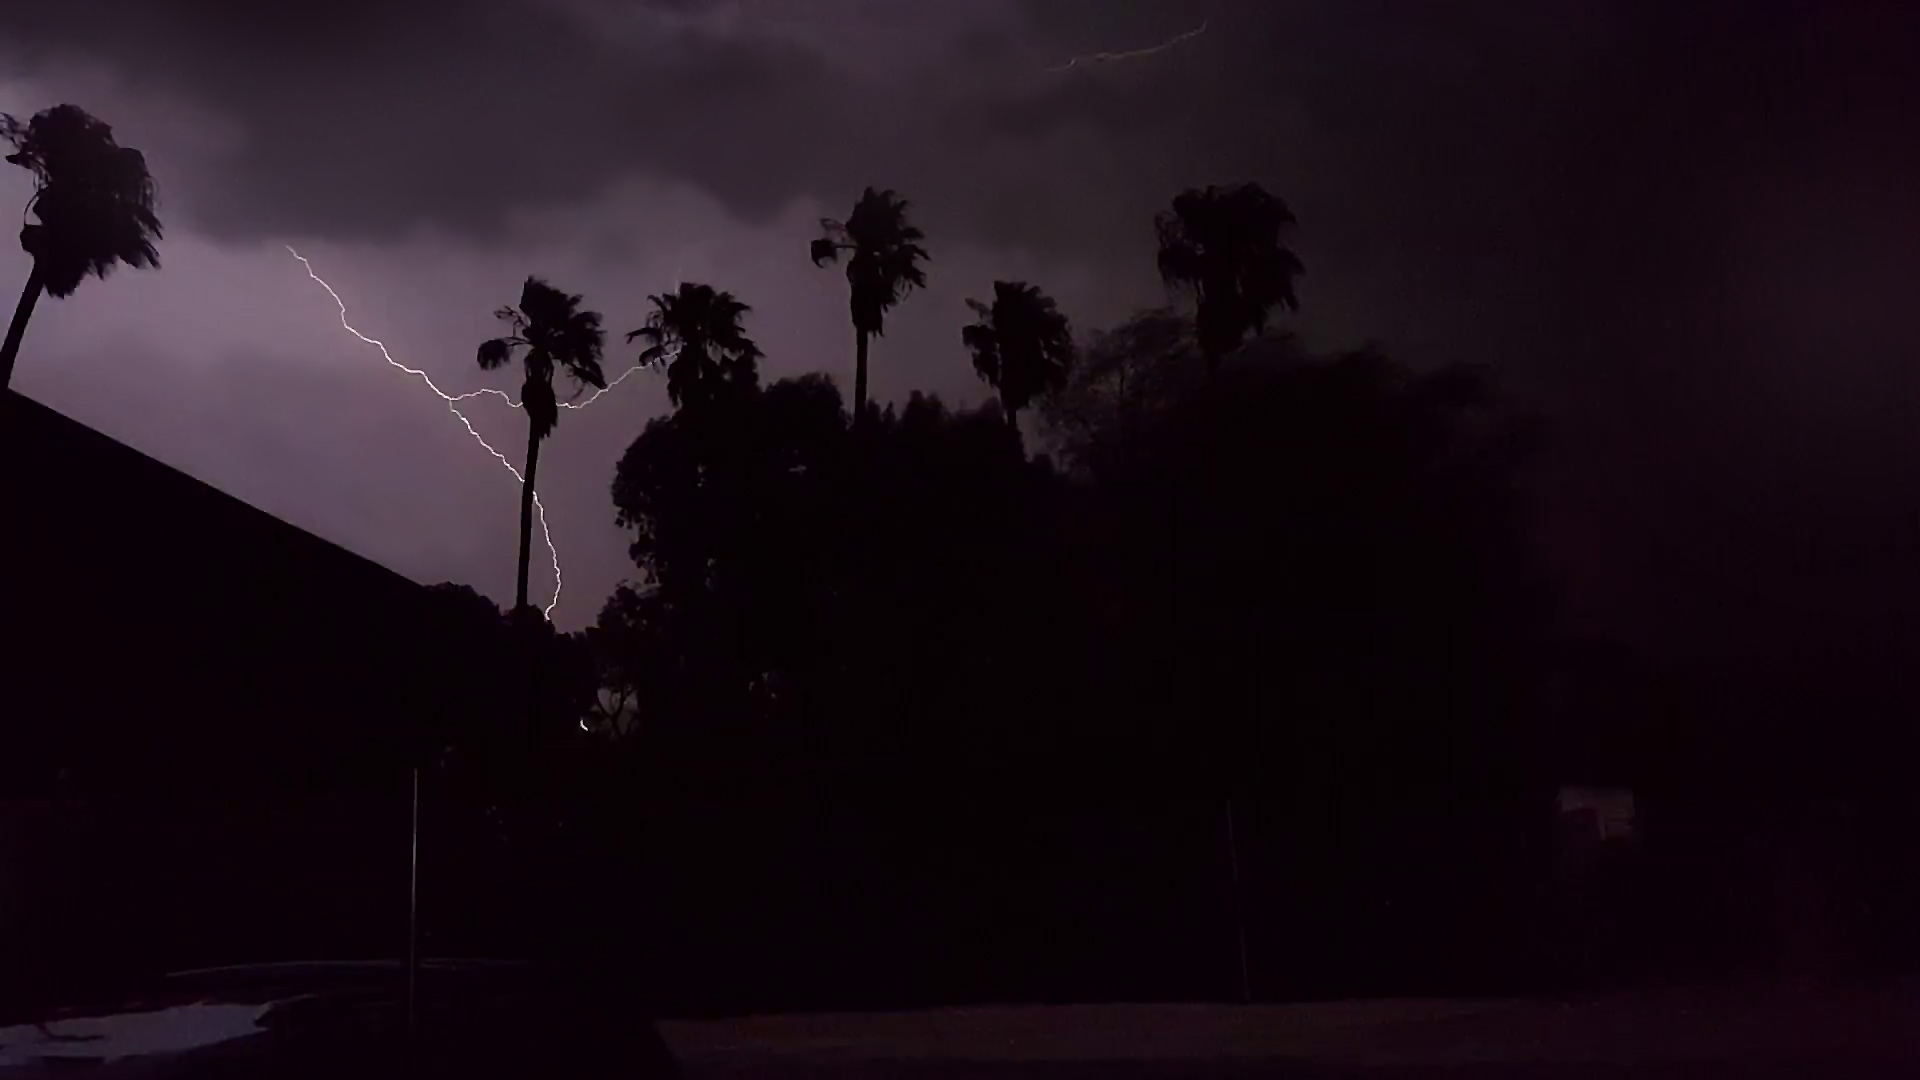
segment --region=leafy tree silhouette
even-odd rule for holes
[[[868,354],[870,337],[883,335],[885,314],[916,287],[924,288],[927,280],[920,264],[931,257],[920,243],[925,235],[907,220],[908,201],[890,190],[878,191],[868,187],[845,222],[822,219],[823,236],[812,241],[810,255],[817,267],[837,260],[842,252],[851,252],[845,269],[850,288],[850,311],[856,331],[856,369],[853,423],[862,425],[868,399]]]
[[[650,713],[657,711],[658,701],[647,697],[671,677],[656,663],[662,655],[659,627],[650,596],[624,582],[608,597],[595,623],[584,633],[594,666],[595,695],[586,724],[591,732],[611,741],[620,741],[638,732]]]
[[[1250,182],[1226,189],[1213,186],[1185,191],[1174,200],[1172,210],[1157,216],[1158,268],[1168,286],[1190,290],[1197,300],[1196,325],[1201,351],[1211,371],[1251,333],[1264,332],[1272,308],[1298,309],[1293,281],[1303,270],[1297,256],[1281,242],[1282,233],[1296,222],[1286,203]]]
[[[1192,393],[1205,375],[1191,321],[1169,307],[1140,311],[1118,326],[1097,332],[1069,371],[1065,383],[1040,399],[1041,427],[1069,470],[1085,475],[1104,475],[1115,463],[1112,459],[1133,445],[1132,435],[1171,404]]]
[[[832,857],[849,895],[882,891],[888,839],[877,824],[837,819],[824,840],[793,814],[824,789],[881,801],[905,830],[933,827],[938,806],[991,786],[1009,823],[1107,799],[1147,818],[1176,803],[1195,843],[1223,851],[1222,791],[1231,795],[1248,890],[1250,969],[1275,980],[1295,977],[1274,950],[1299,949],[1318,966],[1332,963],[1291,928],[1324,927],[1330,940],[1401,931],[1447,900],[1421,893],[1417,857],[1433,848],[1426,821],[1442,820],[1468,838],[1447,841],[1483,873],[1485,911],[1446,914],[1492,926],[1509,917],[1495,876],[1516,866],[1502,839],[1525,829],[1520,756],[1528,642],[1540,637],[1520,553],[1500,411],[1467,371],[1417,376],[1370,354],[1317,358],[1279,334],[1252,339],[1214,376],[1200,363],[1193,320],[1157,310],[1095,337],[1056,398],[1074,397],[1065,475],[1025,456],[999,408],[956,412],[923,395],[879,410],[856,436],[832,384],[821,376],[774,382],[711,410],[680,410],[650,422],[620,460],[612,495],[640,574],[601,614],[602,675],[626,692],[639,723],[621,743],[635,794],[674,784],[686,819],[721,775],[734,781],[729,806],[768,847],[735,864],[782,868],[720,885],[689,863],[657,876],[692,883],[672,932],[702,941],[723,938],[730,923],[704,914],[710,896],[813,875]],[[969,877],[989,878],[1015,854],[999,824],[966,834]],[[1091,813],[1072,826],[1089,845],[1113,840],[1123,827]],[[1375,889],[1400,901],[1391,913],[1324,900]],[[1227,913],[1211,885],[1188,916],[1211,923]],[[1031,893],[1082,888],[1065,872],[1032,878]],[[1224,983],[1233,955],[1222,937],[1214,974]],[[817,916],[855,936],[854,915]],[[712,850],[718,832],[688,839],[688,849]],[[1332,833],[1328,820],[1355,821],[1353,835]]]
[[[929,745],[937,733],[971,752],[986,744],[981,732],[1009,726],[1001,696],[1033,683],[1048,654],[1035,621],[1008,618],[1017,597],[1044,597],[1052,575],[1029,490],[1039,475],[996,409],[952,413],[934,399],[916,395],[899,411],[876,412],[856,444],[836,388],[818,375],[775,383],[729,409],[679,413],[653,421],[627,451],[616,473],[614,500],[645,582],[602,615],[611,639],[640,624],[662,657],[634,668],[672,674],[638,691],[648,713],[670,727],[715,732],[750,725],[757,741],[737,751],[759,757],[780,739],[803,734],[860,752]],[[991,682],[955,681],[952,665],[1001,673]]]
[[[420,760],[478,789],[527,793],[550,780],[570,749],[585,740],[582,730],[600,716],[593,642],[587,634],[562,634],[533,607],[521,608],[518,618],[466,584],[442,583],[426,589],[434,636],[419,643],[415,660],[440,692],[418,724]],[[518,695],[525,688],[519,680],[528,669],[536,672],[537,698],[524,709]]]
[[[1034,286],[1020,282],[995,281],[992,305],[969,299],[967,303],[979,320],[962,328],[962,343],[972,352],[975,371],[999,392],[1007,423],[1017,430],[1017,414],[1039,395],[1059,389],[1065,383],[1075,357],[1075,347],[1068,321],[1053,301]]]
[[[639,363],[666,367],[669,399],[678,407],[703,407],[730,392],[757,387],[759,348],[744,332],[740,319],[752,309],[728,292],[716,290],[708,285],[682,282],[676,292],[649,296],[654,308],[644,326],[627,334],[627,341],[644,340],[649,344],[639,355]]]
[[[619,591],[602,614],[602,641],[647,641],[671,657],[632,665],[640,684],[632,687],[636,707],[648,714],[737,718],[762,714],[773,685],[794,667],[788,656],[817,646],[821,632],[807,633],[786,621],[807,596],[818,598],[827,570],[851,558],[834,548],[845,543],[841,501],[852,487],[842,477],[848,426],[839,393],[824,376],[814,375],[727,398],[719,408],[682,410],[650,422],[618,463],[613,490],[618,523],[632,532],[631,554],[643,572],[641,587]]]
[[[502,760],[511,760],[504,736],[517,718],[510,708],[512,685],[508,680],[514,654],[507,619],[494,602],[467,585],[445,582],[427,587],[428,604],[434,620],[435,636],[420,643],[418,662],[433,675],[432,681],[443,688],[443,697],[434,704],[433,715],[423,718],[423,763],[491,774]]]
[[[5,159],[35,173],[35,192],[27,207],[39,221],[22,226],[21,246],[35,261],[0,351],[0,390],[9,384],[22,338],[42,291],[61,299],[73,294],[87,275],[103,277],[121,262],[134,268],[159,266],[156,243],[163,231],[155,211],[156,187],[140,151],[116,144],[110,126],[68,103],[41,112],[25,123],[0,113],[0,133],[16,150]]]
[[[578,382],[604,390],[606,383],[600,367],[604,336],[599,313],[580,309],[583,297],[564,293],[534,276],[525,281],[519,306],[499,308],[495,316],[510,326],[511,334],[481,343],[476,359],[482,370],[493,370],[508,364],[518,350],[525,349],[522,403],[528,419],[528,442],[524,466],[516,588],[516,610],[528,607],[528,577],[539,444],[556,428],[559,408],[553,386],[556,369],[563,369]]]

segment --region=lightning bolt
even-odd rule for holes
[[[338,308],[340,325],[360,341],[377,349],[390,366],[416,378],[446,403],[448,410],[458,419],[475,441],[503,466],[519,484],[525,485],[522,473],[505,455],[488,443],[458,407],[459,403],[490,395],[498,397],[518,410],[523,404],[501,390],[484,388],[457,395],[449,395],[438,387],[426,372],[396,361],[384,343],[361,332],[350,323],[345,303],[333,287],[315,272],[309,260],[288,244],[285,249],[303,266],[309,278],[326,291]],[[555,577],[554,592],[543,612],[549,620],[561,596],[562,580],[559,556],[546,517],[544,507],[536,490],[532,496],[545,543],[549,550]],[[586,407],[629,377],[645,365],[635,364],[603,388],[599,388],[583,402],[560,402],[562,408],[578,409]]]
[[[1051,73],[1063,73],[1082,65],[1101,64],[1147,57],[1163,52],[1204,34],[1208,26],[1208,20],[1203,20],[1198,27],[1182,33],[1156,45],[1121,52],[1100,52],[1085,56],[1072,57],[1063,64],[1043,69]]]

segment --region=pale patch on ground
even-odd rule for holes
[[[51,1059],[81,1059],[107,1062],[147,1055],[180,1053],[259,1033],[257,1021],[269,1006],[204,1002],[107,1016],[58,1019],[43,1025],[0,1026],[0,1069],[8,1069]]]

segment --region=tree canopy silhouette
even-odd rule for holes
[[[156,242],[163,233],[156,211],[156,187],[140,151],[117,145],[110,126],[73,105],[63,104],[39,113],[26,123],[0,113],[0,133],[15,149],[5,160],[33,172],[36,190],[27,208],[38,221],[22,226],[21,246],[33,259],[33,266],[0,351],[0,390],[9,385],[20,344],[42,290],[56,298],[72,296],[86,276],[104,277],[119,263],[138,268],[159,266]]]
[[[729,393],[757,387],[760,349],[745,333],[740,321],[751,309],[728,292],[716,290],[708,285],[682,282],[676,292],[649,296],[654,308],[643,327],[627,333],[628,343],[638,339],[649,343],[639,356],[639,363],[666,368],[670,401],[681,407],[703,407]]]
[[[975,372],[997,390],[1009,424],[1017,426],[1017,413],[1042,394],[1059,389],[1065,383],[1076,352],[1067,317],[1037,287],[1021,282],[995,281],[992,305],[971,299],[966,302],[979,320],[962,328],[962,342],[972,353]]]
[[[1303,271],[1298,257],[1282,243],[1282,234],[1296,222],[1286,203],[1253,183],[1226,188],[1189,189],[1174,199],[1172,209],[1156,218],[1159,272],[1168,285],[1190,290],[1197,302],[1196,323],[1201,351],[1212,370],[1250,334],[1264,331],[1272,308],[1295,310],[1299,306],[1293,281]]]
[[[649,745],[724,742],[719,758],[829,767],[875,779],[913,773],[929,784],[969,767],[1028,777],[1050,789],[1129,776],[1200,797],[1225,781],[1257,787],[1315,778],[1343,801],[1390,778],[1489,812],[1513,805],[1531,640],[1540,636],[1540,604],[1521,549],[1512,478],[1520,453],[1497,400],[1470,369],[1415,375],[1372,353],[1316,357],[1286,338],[1258,338],[1233,367],[1207,377],[1184,319],[1155,311],[1102,336],[1061,394],[1083,391],[1070,440],[1046,421],[1074,468],[1064,475],[1025,455],[997,409],[954,411],[925,396],[878,413],[857,441],[831,383],[817,376],[777,382],[726,408],[654,419],[621,459],[611,493],[641,578],[602,613],[603,637],[632,649],[619,671]],[[1397,803],[1366,812],[1399,821]]]
[[[633,689],[647,714],[742,718],[766,706],[768,692],[791,670],[786,655],[818,645],[813,635],[788,622],[797,597],[817,588],[827,568],[844,560],[831,549],[843,527],[826,516],[843,516],[846,420],[838,393],[824,375],[748,389],[719,408],[687,410],[652,421],[619,461],[612,490],[618,523],[631,531],[631,553],[642,573],[641,588],[617,595],[602,619],[612,615],[614,636],[647,635],[669,658],[648,662],[645,669],[673,673]]]
[[[1009,547],[1020,534],[1012,508],[1027,501],[1029,466],[1002,420],[991,411],[952,413],[932,399],[915,396],[899,414],[878,414],[864,436],[884,452],[858,454],[837,390],[821,376],[774,383],[735,409],[680,413],[653,421],[622,458],[612,490],[620,524],[630,529],[644,587],[624,601],[623,619],[641,613],[676,677],[642,691],[671,722],[764,722],[776,716],[813,732],[858,730],[889,743],[914,744],[917,736],[883,720],[886,715],[918,715],[915,727],[962,729],[934,716],[991,713],[987,697],[957,693],[938,642],[970,641],[994,654],[1020,640],[1025,626],[1005,626],[1007,611],[958,600],[1015,587],[1030,573]],[[961,617],[991,622],[961,630]]]
[[[476,360],[481,369],[490,371],[506,365],[522,350],[525,375],[520,399],[528,419],[528,440],[523,472],[515,610],[528,607],[528,582],[539,445],[557,426],[559,406],[552,383],[557,370],[563,370],[578,383],[604,390],[606,382],[600,366],[604,337],[599,313],[581,308],[583,297],[564,293],[536,277],[526,279],[518,308],[509,305],[498,310],[495,316],[510,327],[511,334],[481,343]]]
[[[523,793],[553,765],[570,740],[582,737],[581,722],[596,715],[596,671],[587,635],[559,633],[531,607],[521,609],[519,619],[465,584],[441,583],[427,589],[438,634],[419,646],[417,661],[443,691],[430,716],[423,718],[421,763],[431,765],[465,785],[494,790],[516,789]],[[530,668],[537,670],[537,696],[530,704],[523,699],[522,675]]]
[[[1527,686],[1530,643],[1540,635],[1545,608],[1525,554],[1516,483],[1526,434],[1473,368],[1414,375],[1370,351],[1318,358],[1283,339],[1246,355],[1247,363],[1132,414],[1117,408],[1095,422],[1089,450],[1098,507],[1085,518],[1107,538],[1094,554],[1119,575],[1129,566],[1162,566],[1157,587],[1132,593],[1175,687],[1204,688],[1217,716],[1231,721],[1216,749],[1235,772],[1254,762],[1304,761],[1337,750],[1339,775],[1359,780],[1380,769],[1419,783],[1434,760],[1416,747],[1480,745],[1473,767],[1512,779],[1513,730]],[[1153,700],[1151,687],[1138,686],[1136,699]]]
[[[869,338],[883,335],[885,314],[915,288],[927,285],[921,264],[931,258],[921,243],[925,235],[907,220],[908,201],[890,190],[878,191],[868,187],[845,222],[822,219],[823,236],[812,241],[809,253],[816,266],[836,261],[842,253],[848,253],[846,273],[850,289],[850,312],[856,332],[856,368],[853,423],[862,425],[868,399],[868,366]]]
[[[1192,321],[1165,307],[1138,312],[1120,325],[1096,333],[1060,386],[1040,400],[1042,427],[1067,467],[1080,472],[1100,471],[1114,463],[1104,459],[1127,451],[1131,435],[1175,402],[1195,392],[1204,375]]]

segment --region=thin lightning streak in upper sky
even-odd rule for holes
[[[1118,52],[1100,52],[1086,56],[1073,57],[1060,65],[1044,69],[1049,72],[1057,73],[1069,71],[1081,65],[1099,64],[1147,57],[1170,49],[1184,42],[1201,36],[1207,29],[1208,21],[1204,19],[1199,26],[1153,46]]]
[[[523,476],[505,455],[490,445],[457,407],[457,403],[487,395],[498,396],[516,409],[522,405],[501,390],[485,388],[458,395],[450,395],[440,389],[425,371],[410,367],[394,359],[383,343],[363,333],[350,324],[345,303],[331,285],[314,272],[310,262],[289,245],[288,252],[303,265],[308,276],[328,293],[338,307],[341,326],[360,341],[377,348],[389,365],[419,379],[447,404],[448,410],[459,419],[470,435],[509,471],[516,481],[524,484]],[[543,535],[551,557],[555,575],[555,585],[552,598],[543,611],[549,619],[560,598],[562,582],[558,553],[550,532],[542,503],[536,490],[533,496]],[[635,365],[582,402],[560,403],[567,408],[583,408],[626,379],[643,365]]]

